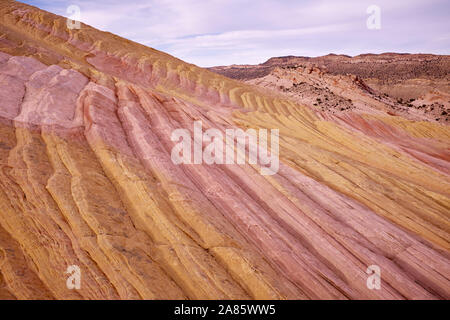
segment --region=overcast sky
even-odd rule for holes
[[[450,54],[450,0],[352,0],[150,0],[129,0],[97,1],[32,0],[24,2],[60,15],[69,16],[67,9],[70,5],[77,5],[81,11],[80,21],[102,30],[108,31],[173,55],[183,60],[203,67],[219,65],[242,64],[255,64],[263,62],[271,57],[288,55],[309,56],[317,56],[332,53],[354,55],[365,53],[400,52]],[[370,15],[366,11],[370,5],[377,5],[380,9],[380,29],[368,29],[366,22]]]

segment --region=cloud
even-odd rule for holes
[[[67,6],[74,4],[80,7],[82,21],[99,29],[109,31],[174,55],[183,60],[203,66],[251,63],[260,63],[273,56],[288,55],[303,55],[316,56],[333,52],[353,55],[370,52],[378,53],[386,51],[448,53],[450,48],[448,11],[450,6],[447,0],[369,0],[354,1],[348,0],[339,1],[329,0],[251,0],[128,0],[98,1],[31,0],[26,2],[57,14],[66,15]],[[381,29],[375,31],[366,29],[367,6],[377,4],[381,9]]]

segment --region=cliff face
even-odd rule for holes
[[[447,127],[434,123],[409,120],[367,108],[333,115],[301,104],[287,96],[229,79],[181,61],[166,54],[84,25],[78,30],[67,30],[65,19],[16,2],[0,0],[0,299],[237,299],[379,299],[450,298],[449,244],[450,172],[450,133]],[[201,121],[204,129],[256,128],[279,129],[280,166],[276,175],[261,175],[257,164],[173,164],[171,133],[180,128],[193,131],[194,121]],[[381,290],[371,290],[367,285],[366,268],[372,265],[380,266]],[[81,288],[70,290],[66,284],[68,266],[78,266],[81,274]]]

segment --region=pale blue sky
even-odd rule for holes
[[[78,5],[81,11],[81,21],[99,29],[111,32],[173,55],[183,60],[203,67],[218,65],[241,64],[255,64],[263,62],[271,57],[288,55],[317,56],[332,53],[354,55],[365,53],[400,52],[450,54],[450,1],[446,0],[352,0],[209,0],[128,0],[98,1],[32,0],[24,2],[57,14],[68,16],[67,9],[70,5]],[[372,4],[379,6],[381,10],[381,30],[369,30],[366,25],[366,21],[369,16],[365,10]]]

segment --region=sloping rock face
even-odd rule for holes
[[[450,181],[450,134],[448,127],[365,110],[333,115],[305,106],[288,97],[229,79],[181,61],[163,53],[84,25],[78,30],[68,30],[65,19],[16,2],[0,0],[0,299],[448,299],[450,295],[449,235]],[[222,132],[228,129],[279,129],[279,170],[274,175],[261,175],[258,164],[175,164],[171,157],[173,131],[182,128],[192,133],[195,121],[201,121],[204,129],[214,128]],[[368,266],[377,266],[381,272],[380,288],[368,285]],[[79,268],[79,286],[68,286],[73,265]]]

